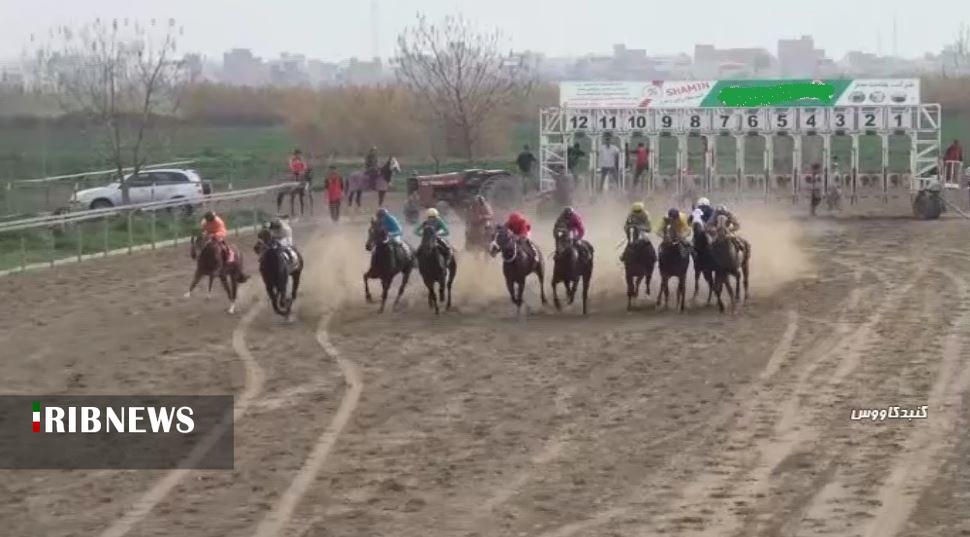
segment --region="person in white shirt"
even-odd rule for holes
[[[614,143],[612,139],[604,137],[603,143],[600,146],[598,152],[598,165],[600,170],[601,180],[600,191],[606,190],[606,182],[608,177],[612,177],[615,182],[618,177],[618,173],[620,150]]]

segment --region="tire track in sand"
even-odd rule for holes
[[[359,369],[356,364],[342,357],[338,350],[331,344],[328,328],[334,314],[331,310],[323,316],[317,330],[316,339],[327,355],[337,363],[349,388],[345,393],[335,415],[319,438],[310,454],[272,511],[265,516],[254,533],[254,537],[274,537],[282,533],[303,496],[322,468],[339,436],[358,404],[363,388],[363,383]]]
[[[962,371],[958,371],[964,346],[963,339],[970,323],[970,310],[961,313],[944,339],[942,359],[937,376],[931,388],[927,403],[928,409],[927,431],[917,427],[907,438],[903,452],[892,465],[890,472],[879,491],[880,508],[863,533],[864,537],[893,537],[901,531],[915,508],[921,492],[932,483],[944,461],[940,454],[944,447],[952,444],[948,440],[956,426],[961,405],[961,397],[970,387],[970,368],[963,364]],[[956,285],[962,302],[966,303],[970,290],[967,279],[947,269],[938,269]]]
[[[740,411],[739,426],[746,430],[754,426],[755,414],[754,410],[769,402],[770,397],[766,397],[765,383],[777,375],[786,359],[790,356],[799,327],[800,314],[794,311],[788,311],[788,325],[769,357],[764,369],[758,376],[759,383],[750,385],[739,394],[738,400],[747,402],[746,409],[735,409],[727,405],[710,420],[700,423],[690,428],[691,432],[705,429],[715,431],[721,426],[729,423],[734,415]],[[819,361],[824,359],[827,352],[849,342],[852,336],[846,316],[861,303],[862,288],[856,287],[851,291],[837,308],[838,314],[835,320],[835,338],[809,353],[810,363],[803,365],[804,371],[794,379],[800,386],[819,365]],[[632,507],[610,509],[597,513],[585,520],[565,525],[545,533],[539,537],[568,537],[609,523],[615,519],[631,512]],[[689,484],[681,491],[679,507],[685,510],[689,505],[688,499],[692,491],[699,494],[716,484],[720,480],[729,478],[734,472],[716,476],[703,473],[695,477],[704,483]],[[852,271],[852,280],[858,283],[862,282],[862,275],[869,270],[860,264],[839,260],[829,260]],[[686,452],[679,452],[667,466],[674,467],[679,460],[686,460],[690,455]],[[877,284],[886,285],[887,281],[875,272]],[[666,514],[671,515],[669,511],[678,506],[677,501],[671,501]]]
[[[245,313],[232,334],[232,346],[244,367],[245,375],[244,389],[233,409],[232,420],[237,423],[245,414],[251,402],[261,393],[265,377],[264,371],[255,360],[246,343],[246,334],[255,317],[264,307],[263,301],[256,301],[254,305]],[[101,533],[98,537],[122,537],[127,534],[165,498],[188,474],[192,470],[176,468],[159,480],[130,507],[127,512]],[[228,420],[224,420],[218,427],[201,440],[182,463],[182,465],[191,464],[204,456],[228,426]]]

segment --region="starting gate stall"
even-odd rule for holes
[[[560,84],[560,107],[540,110],[540,183],[544,191],[553,188],[555,175],[565,167],[567,148],[580,132],[590,139],[589,163],[590,181],[584,186],[591,191],[601,191],[600,169],[616,165],[616,185],[625,190],[632,183],[634,168],[627,169],[628,149],[635,149],[634,138],[647,140],[649,160],[643,187],[651,197],[680,197],[693,192],[708,192],[717,199],[799,203],[809,196],[807,178],[811,178],[816,162],[823,189],[839,188],[849,203],[896,198],[924,187],[939,167],[941,115],[939,105],[921,103],[919,79],[858,79],[854,80],[732,80],[627,82],[564,82]],[[901,136],[908,137],[905,172],[891,169],[890,139]],[[620,148],[618,163],[598,163],[599,147],[609,138]],[[835,137],[846,137],[851,148],[845,162],[833,157],[832,142]],[[864,137],[867,150],[876,141],[880,149],[865,154],[877,156],[881,166],[863,169],[861,148]],[[728,170],[722,163],[728,159],[732,139],[735,166]],[[752,158],[757,151],[763,152],[757,165]]]

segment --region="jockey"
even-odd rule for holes
[[[718,218],[723,215],[726,219],[727,236],[730,241],[734,243],[737,248],[742,251],[750,254],[747,241],[739,237],[736,233],[741,227],[739,222],[733,213],[730,212],[726,206],[722,204],[717,206],[711,218],[708,223],[708,229],[714,231]]]
[[[585,230],[582,219],[574,210],[572,207],[565,207],[554,224],[554,230],[565,229],[569,232],[571,240],[577,241],[582,240],[585,234]]]
[[[505,226],[514,234],[518,237],[528,239],[531,231],[531,225],[527,219],[518,212],[514,212],[509,215]]]
[[[641,202],[637,201],[632,204],[631,210],[624,224],[624,233],[627,234],[630,229],[641,229],[645,234],[649,232],[651,228],[649,214],[645,209],[645,205]],[[621,257],[621,262],[625,262],[628,256],[631,245],[628,243]]]
[[[494,217],[492,209],[483,196],[479,195],[475,199],[474,203],[470,211],[470,216],[469,221],[470,227],[484,227],[489,225]]]
[[[234,257],[231,250],[226,242],[226,239],[228,234],[226,226],[222,219],[212,211],[207,211],[201,223],[203,237],[208,240],[214,240],[219,244],[224,262],[232,262]]]
[[[276,217],[271,220],[267,227],[270,232],[270,237],[278,243],[291,263],[295,263],[298,258],[296,254],[292,236],[292,229],[282,218]]]
[[[452,251],[452,247],[446,239],[450,234],[450,230],[442,218],[440,218],[439,211],[435,208],[429,208],[426,212],[426,220],[420,224],[415,229],[415,234],[421,237],[423,234],[425,227],[430,227],[435,231],[438,245],[446,255],[451,255]]]
[[[373,145],[368,152],[365,157],[365,169],[370,173],[377,170],[378,166],[377,147]]]
[[[709,199],[705,197],[702,197],[697,200],[694,210],[687,221],[693,226],[701,225],[702,226],[706,225],[709,221],[714,212]]]
[[[302,153],[300,149],[295,149],[289,163],[289,169],[295,180],[300,182],[307,170],[307,166],[302,157]]]
[[[539,251],[532,242],[530,237],[531,229],[531,224],[524,216],[517,212],[513,212],[509,216],[506,222],[506,228],[510,230],[515,236],[521,239],[531,248],[533,256]]]
[[[673,234],[671,238],[676,244],[687,245],[687,237],[691,230],[685,213],[675,208],[670,208],[666,216],[662,221],[657,232],[665,241],[669,238],[663,235],[668,224],[672,225]]]
[[[376,218],[379,223],[388,234],[389,239],[394,243],[402,247],[410,253],[410,248],[406,241],[402,240],[403,231],[397,219],[388,211],[384,207],[377,209]]]

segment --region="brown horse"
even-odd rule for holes
[[[410,248],[403,241],[399,244],[392,240],[387,232],[376,219],[372,219],[364,249],[372,253],[369,269],[362,275],[365,289],[365,298],[369,303],[373,300],[368,284],[368,279],[377,279],[381,280],[382,290],[380,313],[384,312],[389,289],[393,280],[397,274],[401,273],[401,283],[393,306],[398,307],[414,266],[415,260]]]
[[[748,299],[748,278],[749,274],[750,244],[742,239],[731,236],[727,224],[727,217],[719,214],[715,223],[711,240],[711,249],[714,262],[714,292],[716,296],[719,310],[723,313],[725,309],[722,299],[722,289],[726,288],[730,299],[732,313],[736,312],[736,302],[741,300],[741,284],[743,279],[744,301]],[[730,277],[734,277],[734,290],[731,286]]]
[[[505,278],[507,289],[516,308],[516,315],[520,315],[523,302],[523,295],[526,278],[531,274],[535,273],[539,280],[540,299],[543,305],[548,304],[544,291],[544,265],[542,255],[537,246],[526,238],[518,237],[505,226],[497,226],[490,244],[490,253],[493,257],[501,252],[503,260],[503,274]]]
[[[561,305],[557,291],[558,284],[562,283],[565,287],[569,305],[573,303],[581,279],[582,281],[582,309],[583,315],[587,314],[589,288],[594,264],[594,250],[591,244],[585,241],[574,241],[570,235],[569,231],[563,228],[554,229],[555,245],[554,262],[551,286],[556,309],[561,311]]]
[[[686,292],[686,277],[690,259],[690,247],[676,240],[672,222],[667,222],[663,230],[663,240],[659,248],[658,265],[661,278],[661,282],[656,305],[659,310],[662,303],[665,308],[669,306],[669,290],[668,283],[670,278],[675,277],[679,280],[676,295],[676,305],[680,312],[685,312]]]
[[[232,315],[235,311],[235,303],[239,284],[244,283],[249,278],[242,270],[242,257],[236,248],[225,243],[225,247],[219,241],[212,239],[206,239],[201,233],[192,237],[191,242],[190,255],[192,259],[196,261],[196,269],[188,291],[183,295],[187,298],[191,297],[192,292],[203,276],[208,276],[207,299],[211,297],[213,280],[217,275],[231,303],[227,311]]]

